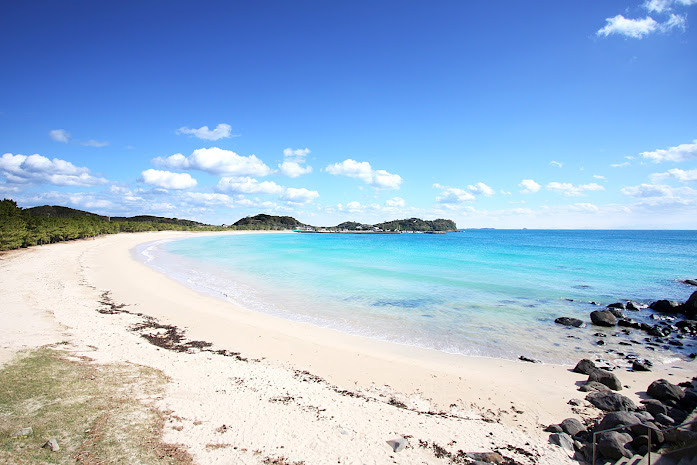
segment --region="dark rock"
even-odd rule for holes
[[[641,361],[637,360],[634,360],[632,364],[632,370],[635,371],[651,371],[651,368],[653,364],[650,361],[646,360]]]
[[[652,303],[648,306],[655,311],[661,313],[672,314],[676,314],[680,312],[679,308],[680,304],[676,301],[664,300],[659,300]]]
[[[689,414],[681,409],[672,407],[668,409],[667,415],[675,421],[675,423],[679,424],[683,422],[687,419],[688,415]]]
[[[628,310],[637,311],[644,307],[641,306],[641,305],[633,301],[628,301],[626,307]]]
[[[617,318],[611,311],[607,310],[598,310],[591,312],[590,316],[593,324],[600,326],[604,326],[609,327],[616,326],[617,322]]]
[[[502,455],[497,452],[471,452],[466,454],[468,458],[469,458],[475,461],[475,463],[494,464],[504,464],[505,460]]]
[[[597,332],[598,333],[594,333],[593,336],[598,337],[607,337],[607,335],[603,333]]]
[[[632,319],[626,318],[622,318],[618,320],[618,326],[631,328],[636,329],[641,329],[641,324]]]
[[[655,416],[655,421],[659,424],[663,426],[663,428],[670,427],[674,425],[675,424],[675,420],[665,414],[660,413],[656,415]]]
[[[694,318],[697,314],[697,291],[692,294],[684,304],[680,305],[679,309],[681,313],[685,314],[689,318]]]
[[[685,328],[689,329],[693,331],[697,331],[697,320],[681,320],[683,321],[679,321],[675,324],[679,329],[683,329]]]
[[[626,309],[626,304],[621,302],[616,302],[618,303],[613,303],[606,306],[609,308]]]
[[[617,318],[625,318],[626,316],[624,312],[617,308],[608,308],[610,309],[606,309],[611,313]]]
[[[584,392],[609,392],[610,388],[603,384],[595,381],[591,382],[587,382],[581,386],[580,385],[579,391]]]
[[[584,425],[576,418],[568,418],[562,421],[560,425],[564,432],[571,436],[575,436],[586,429]]]
[[[521,355],[520,357],[519,355],[519,360],[532,363],[541,363],[541,361],[539,360],[534,359]]]
[[[631,431],[634,436],[641,435],[645,434],[646,436],[650,434],[652,443],[655,444],[662,444],[664,441],[664,435],[654,423],[649,422],[645,422],[635,425],[631,426]]]
[[[583,405],[583,401],[580,399],[571,399],[566,403],[573,406],[581,406]]]
[[[636,416],[643,422],[652,421],[654,421],[654,417],[649,412],[640,410],[638,410],[632,413]]]
[[[593,370],[597,369],[597,368],[594,362],[588,359],[581,359],[577,364],[573,370],[574,372],[589,375]]]
[[[545,432],[554,433],[560,433],[564,432],[562,428],[559,424],[553,424],[551,425],[550,425],[544,429]]]
[[[633,448],[638,449],[644,446],[648,446],[649,440],[649,436],[646,434],[638,436],[637,436],[632,440],[631,444]]]
[[[656,325],[654,325],[647,331],[649,335],[657,337],[664,337],[669,335],[671,331],[670,329],[664,326]]]
[[[611,389],[617,391],[622,390],[622,386],[618,378],[612,373],[608,371],[600,369],[594,369],[589,375],[587,382],[595,381],[601,383],[605,385]]]
[[[619,411],[632,411],[636,410],[636,406],[631,399],[615,392],[591,392],[586,397],[586,399],[597,408],[608,412]]]
[[[659,379],[650,384],[647,390],[648,395],[654,398],[665,402],[671,400],[677,402],[684,398],[685,394],[681,388],[671,383],[664,379]]]
[[[561,447],[565,450],[570,454],[573,454],[575,451],[573,443],[573,439],[566,433],[554,433],[550,434],[549,439],[550,443]]]
[[[648,399],[640,401],[645,407],[647,412],[651,413],[655,417],[660,414],[666,414],[668,410],[664,404],[658,400],[654,399]]]
[[[598,451],[606,458],[617,460],[623,457],[632,457],[633,455],[629,450],[625,448],[625,445],[631,442],[633,438],[629,434],[614,431],[610,432],[606,432],[599,435],[597,446]]]
[[[688,279],[680,281],[685,284],[690,285],[697,286],[697,280],[691,279]]]
[[[619,411],[617,412],[611,412],[606,414],[595,429],[597,431],[601,431],[618,427],[619,426],[631,426],[641,424],[641,420],[634,414],[630,412]]]
[[[605,345],[605,341],[603,340],[599,340],[595,342],[597,343],[595,344],[600,345]]]
[[[577,327],[579,328],[585,326],[584,322],[581,320],[575,318],[567,317],[560,317],[555,319],[555,323],[560,324],[566,326]]]

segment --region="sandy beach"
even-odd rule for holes
[[[597,416],[600,411],[589,406],[571,407],[569,399],[583,399],[585,394],[576,390],[587,377],[570,371],[572,367],[462,356],[382,342],[254,312],[193,290],[133,259],[131,249],[144,242],[189,236],[193,233],[160,232],[116,235],[8,252],[0,256],[0,293],[3,303],[0,312],[0,363],[7,363],[20,351],[65,341],[73,352],[91,357],[98,363],[120,362],[156,368],[170,378],[157,408],[170,413],[164,440],[186,447],[198,464],[305,463],[388,464],[457,463],[462,453],[495,451],[520,464],[555,464],[574,463],[561,448],[549,444],[543,427],[570,417],[584,419]],[[691,373],[679,364],[655,367],[653,373],[616,371],[625,388],[621,393],[635,400],[657,377],[680,382]],[[169,350],[152,343],[165,337],[168,324],[185,332],[186,340],[212,343],[190,345],[188,350]],[[407,437],[410,446],[396,453],[386,441]]]

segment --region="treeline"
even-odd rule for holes
[[[373,226],[386,230],[415,231],[421,231],[425,232],[432,231],[456,231],[457,229],[456,223],[448,219],[424,220],[417,218],[409,218],[411,219],[397,220],[376,224]]]
[[[193,230],[197,231],[216,230],[221,230],[225,228],[203,225],[196,223],[192,226],[175,222],[144,221],[142,217],[134,220],[130,219],[111,219],[84,212],[76,213],[76,216],[68,216],[66,208],[59,216],[40,216],[36,211],[32,212],[19,208],[14,200],[5,199],[0,202],[0,250],[7,250],[71,240],[93,237],[105,234],[115,234],[121,232],[138,232],[168,230]],[[158,217],[149,217],[155,219]]]
[[[292,217],[286,216],[278,216],[263,214],[259,214],[257,215],[243,218],[234,223],[229,229],[236,230],[286,230],[299,228],[305,226],[305,225]]]

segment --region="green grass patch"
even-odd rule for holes
[[[51,349],[38,349],[24,354],[0,371],[0,463],[25,464],[183,464],[192,463],[191,456],[184,450],[174,445],[161,442],[165,415],[154,406],[155,399],[162,394],[167,378],[160,371],[146,367],[127,364],[98,364],[85,357],[77,357],[63,351]],[[61,448],[54,453],[41,447],[51,438],[56,438]],[[30,436],[10,437],[14,432],[29,426],[34,430]]]

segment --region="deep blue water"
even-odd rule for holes
[[[571,363],[580,355],[597,349],[592,330],[569,330],[552,322],[557,316],[572,316],[588,321],[590,311],[599,308],[589,302],[607,304],[625,299],[648,303],[658,299],[686,300],[696,288],[680,283],[680,279],[697,278],[697,231],[666,231],[470,230],[446,235],[405,234],[397,235],[275,234],[208,236],[151,244],[140,248],[150,265],[194,287],[256,310],[380,339],[463,354],[511,358],[525,355],[551,362]],[[648,317],[649,311],[631,315],[638,319]],[[661,352],[652,358],[668,358],[670,354]]]

